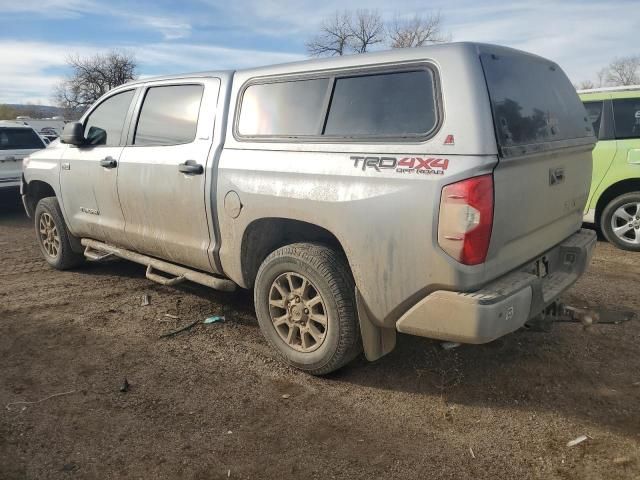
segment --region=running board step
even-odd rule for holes
[[[85,247],[85,256],[92,261],[99,261],[111,256],[115,256],[147,266],[146,277],[150,280],[168,286],[176,285],[186,280],[196,283],[204,285],[217,290],[230,292],[236,290],[236,284],[230,280],[221,278],[164,261],[110,245],[94,240],[85,238],[81,240],[81,244]],[[166,277],[154,272],[154,271],[165,273],[172,277]]]

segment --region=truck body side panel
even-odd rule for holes
[[[451,288],[464,284],[468,287],[483,280],[484,266],[457,268],[453,260],[433,245],[437,244],[437,214],[442,184],[471,176],[490,173],[496,162],[496,156],[450,156],[447,170],[440,174],[403,174],[391,169],[378,171],[373,168],[362,169],[362,160],[357,165],[351,153],[286,152],[243,150],[224,150],[219,168],[218,209],[222,235],[220,255],[225,274],[242,286],[246,286],[242,273],[240,248],[245,230],[253,221],[265,218],[287,218],[317,225],[331,232],[340,242],[348,258],[356,283],[372,315],[381,322],[388,317],[393,317],[415,297],[425,293],[425,287],[437,284]],[[241,215],[233,219],[223,207],[225,193],[233,190],[239,195],[242,205]],[[406,147],[395,154],[384,154],[385,158],[424,157],[420,151],[409,151]]]

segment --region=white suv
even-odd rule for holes
[[[46,147],[45,143],[32,127],[12,122],[0,122],[0,190],[11,188],[19,188],[21,179],[22,169],[22,159],[32,153]]]

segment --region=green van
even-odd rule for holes
[[[620,87],[592,89],[578,91],[579,95],[585,106],[595,132],[598,138],[598,142],[593,152],[593,171],[591,187],[585,211],[584,221],[598,226],[607,240],[620,248],[627,250],[640,251],[640,85]]]

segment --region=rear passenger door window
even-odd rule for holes
[[[176,145],[190,143],[195,141],[199,113],[204,87],[200,85],[177,85],[173,86],[161,86],[149,88],[144,98],[135,133],[133,144],[140,146],[151,146]]]
[[[433,76],[428,69],[410,72],[386,73],[371,75],[336,78],[331,104],[323,134],[330,136],[363,137],[370,136],[397,137],[429,134],[436,126],[436,106]]]
[[[640,138],[640,99],[614,99],[613,102],[615,133],[616,139],[625,139]]]
[[[88,145],[97,146],[118,146],[121,142],[121,137],[129,108],[134,94],[134,90],[130,90],[111,96],[97,106],[90,114],[85,123],[84,135]]]

